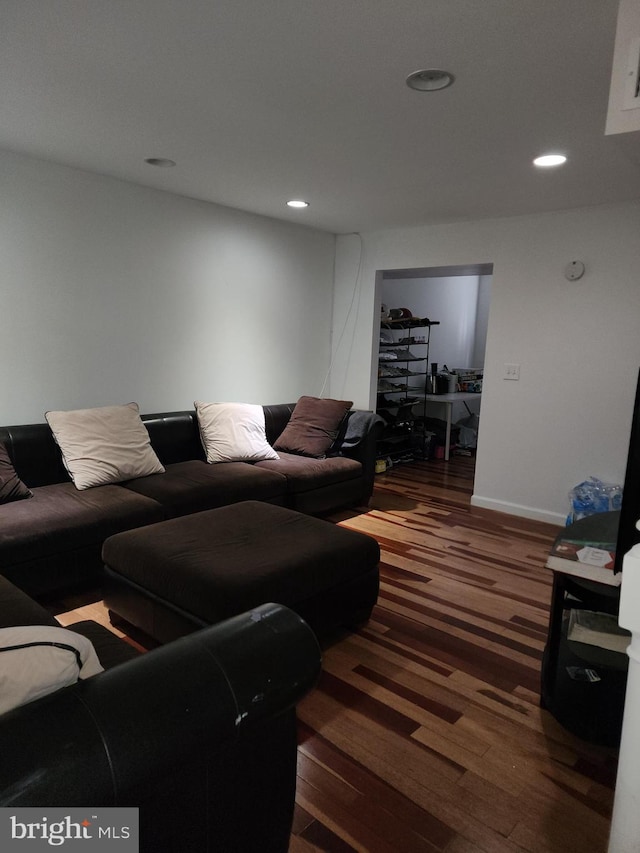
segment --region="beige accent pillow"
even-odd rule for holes
[[[268,443],[266,437],[264,410],[261,405],[238,403],[206,403],[195,401],[195,406],[202,444],[205,451],[207,462],[212,463],[235,461],[257,461],[271,459],[279,459],[278,455]]]
[[[60,448],[65,466],[77,489],[82,490],[101,485],[120,482],[165,471],[150,444],[149,435],[139,415],[138,405],[134,402],[125,405],[66,411],[53,411],[45,413],[46,419]]]
[[[103,671],[93,645],[86,637],[61,627],[32,625],[11,627],[0,629],[0,714],[52,692]]]

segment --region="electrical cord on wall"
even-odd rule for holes
[[[360,248],[358,264],[352,292],[350,304],[336,345],[333,350],[329,366],[324,379],[319,395],[319,397],[323,397],[326,385],[329,379],[334,364],[335,358],[340,348],[355,302],[356,292],[358,295],[358,307],[360,302],[361,288],[359,287],[363,256],[363,242],[362,235],[358,232],[353,232],[353,235],[359,237]]]

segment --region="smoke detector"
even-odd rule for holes
[[[454,81],[454,76],[449,72],[437,69],[427,69],[414,72],[406,78],[406,84],[411,88],[420,91],[437,91],[449,87]]]

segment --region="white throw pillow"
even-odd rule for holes
[[[76,682],[79,678],[84,679],[103,671],[92,643],[84,636],[60,627],[35,625],[11,627],[0,629],[0,714]]]
[[[45,413],[46,419],[60,448],[65,466],[76,487],[81,490],[101,485],[120,482],[165,471],[150,444],[149,435],[139,415],[138,404],[130,404],[69,411],[52,411]]]
[[[194,405],[196,410],[201,440],[206,456],[207,462],[212,463],[234,461],[257,461],[271,459],[279,459],[278,455],[268,443],[266,437],[264,411],[261,405],[237,403],[204,403],[195,401]]]

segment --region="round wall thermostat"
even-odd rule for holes
[[[566,267],[564,273],[566,278],[570,281],[574,281],[580,279],[584,275],[585,267],[581,261],[576,260],[569,263]]]

